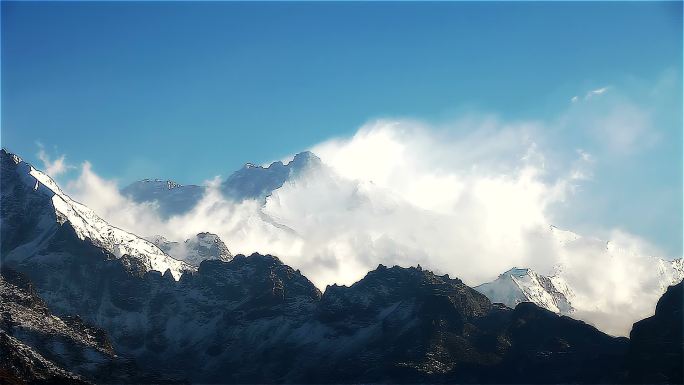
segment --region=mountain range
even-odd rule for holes
[[[54,181],[18,157],[4,150],[0,152],[2,292],[2,322],[0,329],[0,378],[6,383],[158,382],[227,383],[348,383],[371,382],[404,383],[619,383],[649,382],[682,383],[681,283],[669,288],[657,304],[655,315],[634,325],[631,339],[612,337],[583,322],[555,313],[570,310],[572,293],[558,278],[541,276],[527,269],[510,270],[493,283],[473,289],[456,278],[415,267],[379,266],[351,286],[329,286],[322,292],[306,277],[271,254],[233,255],[217,236],[205,232],[182,242],[155,237],[147,240],[110,225],[85,206],[69,198]],[[239,198],[262,199],[301,167],[297,157],[287,165],[273,164],[267,168],[245,167],[225,189]],[[480,292],[508,291],[511,281],[525,296],[503,294],[517,303],[514,308],[492,301]],[[529,294],[553,312],[526,301]],[[299,158],[304,165],[316,159],[308,155]],[[243,182],[253,172],[258,183]]]
[[[295,177],[303,171],[321,165],[320,159],[313,153],[306,151],[295,155],[291,161],[286,164],[280,161],[274,162],[266,167],[258,166],[248,162],[240,169],[231,174],[228,178],[221,182],[220,191],[228,198],[238,201],[249,199],[262,200],[275,190],[281,187],[289,179]],[[154,203],[158,205],[158,212],[164,217],[187,213],[200,201],[206,190],[206,186],[190,185],[184,185],[171,180],[155,179],[145,179],[135,182],[121,189],[122,194],[139,203]]]
[[[295,232],[278,211],[272,216],[272,205],[279,209],[279,190],[286,182],[297,183],[306,171],[315,176],[314,182],[308,181],[304,183],[318,183],[322,180],[331,186],[322,190],[341,191],[339,199],[348,199],[342,205],[353,207],[361,206],[371,211],[377,210],[381,212],[391,210],[396,206],[407,205],[388,191],[382,191],[372,184],[364,184],[356,181],[341,183],[334,178],[334,173],[314,154],[307,151],[295,155],[290,163],[275,162],[266,167],[256,166],[250,163],[232,174],[220,184],[220,190],[227,199],[238,201],[254,199],[261,202],[260,218],[277,227]],[[473,287],[494,302],[502,303],[512,308],[522,302],[532,302],[541,307],[559,314],[577,316],[594,310],[593,305],[585,302],[573,287],[573,281],[567,277],[569,266],[555,265],[552,274],[545,274],[528,267],[515,267],[500,274],[495,280],[480,284]],[[183,186],[175,182],[146,179],[132,184],[122,189],[122,193],[139,203],[158,204],[164,216],[173,213],[180,215],[187,213],[202,198],[194,192],[207,187],[193,186]],[[570,231],[560,229],[554,226],[549,226],[537,235],[539,243],[550,242],[568,249],[589,245],[592,252],[603,252],[611,246],[603,240],[583,237]],[[652,272],[656,277],[659,293],[664,293],[667,287],[684,279],[684,263],[682,258],[667,260],[655,257],[644,257],[651,260]],[[185,252],[175,246],[174,251],[165,250],[168,254],[185,261]],[[131,194],[130,191],[140,191],[143,184],[149,190],[144,194]],[[293,214],[309,215],[307,210],[299,210]],[[265,199],[272,195],[276,198],[266,204]],[[194,265],[198,265],[199,261],[195,258]],[[287,213],[294,212],[289,207]],[[612,258],[609,254],[602,258]]]

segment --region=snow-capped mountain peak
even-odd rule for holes
[[[493,302],[502,303],[509,307],[513,307],[522,302],[532,302],[539,306],[560,314],[569,315],[579,311],[585,311],[589,305],[581,300],[582,296],[576,293],[572,288],[572,284],[568,283],[565,266],[559,264],[555,269],[554,275],[548,276],[540,274],[529,268],[513,268],[499,275],[496,280],[473,287],[478,291],[485,295]],[[657,275],[658,290],[663,293],[670,286],[681,282],[684,277],[684,260],[680,258],[673,260],[667,260],[650,256],[653,261],[653,265]],[[579,236],[565,237],[574,233],[560,230],[566,240],[571,241],[579,239]]]
[[[657,268],[659,279],[660,290],[664,292],[668,287],[682,281],[684,278],[684,259],[680,258],[671,261],[658,258],[657,261]]]
[[[42,224],[42,233],[35,235],[30,241],[12,250],[5,256],[8,260],[26,258],[33,254],[62,226],[67,223],[72,227],[77,237],[82,241],[87,241],[119,258],[126,255],[139,261],[146,270],[155,270],[163,273],[168,269],[177,280],[184,270],[195,270],[192,266],[168,256],[154,244],[107,223],[87,207],[73,200],[59,188],[57,184],[48,176],[22,160],[17,156],[9,153],[3,149],[1,155],[3,159],[3,196],[9,188],[11,193],[17,182],[24,185],[43,197],[42,202],[47,198],[46,211],[53,211],[38,213],[42,218],[37,221]],[[8,211],[15,209],[14,207],[3,207]],[[56,222],[49,223],[52,215]],[[16,215],[23,215],[19,211]],[[10,159],[9,165],[6,159]]]
[[[302,172],[322,165],[320,158],[310,151],[305,151],[295,155],[291,161],[285,164],[280,161],[273,162],[268,167],[257,166],[251,163],[247,163],[243,168],[233,173],[222,183],[221,190],[226,196],[238,201],[246,199],[263,199],[277,189],[281,187],[289,179],[298,175]]]
[[[313,165],[317,165],[321,163],[321,159],[317,155],[310,151],[304,151],[296,154],[293,158],[287,165],[294,168],[308,165],[309,166]]]
[[[576,297],[563,278],[556,276],[548,277],[537,273],[531,269],[515,267],[503,273],[495,280],[475,287],[475,289],[488,297],[493,302],[498,302],[513,307],[522,302],[532,302],[539,306],[557,313],[568,314],[573,312],[572,300]]]
[[[225,244],[218,235],[206,232],[202,232],[186,240],[182,243],[169,240],[163,236],[157,235],[146,238],[168,254],[193,266],[199,266],[202,261],[207,260],[218,260],[227,261],[231,260],[233,256]]]

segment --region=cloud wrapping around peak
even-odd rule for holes
[[[632,188],[635,160],[643,160],[665,144],[669,126],[660,117],[680,84],[666,77],[655,86],[637,83],[629,97],[623,93],[628,87],[601,87],[575,99],[567,109],[545,120],[507,120],[495,115],[474,112],[460,115],[456,120],[438,123],[407,119],[380,119],[361,126],[352,136],[330,139],[309,148],[323,160],[321,166],[309,168],[290,179],[265,200],[232,201],[222,195],[218,178],[206,182],[206,194],[191,211],[162,220],[155,203],[136,203],[121,195],[115,182],[98,177],[89,163],[82,164],[80,176],[68,183],[66,191],[113,224],[142,236],[161,235],[179,242],[205,230],[219,235],[233,253],[271,253],[301,271],[321,289],[330,283],[352,284],[378,265],[418,265],[463,279],[469,286],[489,281],[513,267],[528,267],[547,275],[560,272],[576,293],[576,316],[610,333],[627,335],[632,322],[652,315],[667,272],[656,257],[666,254],[630,231],[635,224],[624,219],[626,213],[641,219],[655,212],[670,212],[673,201]],[[681,199],[681,186],[660,183],[669,188]],[[571,228],[585,236],[559,230],[550,224]],[[632,201],[647,203],[623,208]]]
[[[457,276],[470,285],[480,284],[515,266],[529,267],[547,275],[561,268],[583,304],[577,311],[588,321],[613,334],[626,334],[632,322],[651,314],[659,293],[658,276],[649,253],[655,249],[639,238],[617,230],[610,233],[610,248],[602,241],[568,235],[548,225],[554,222],[553,210],[573,195],[580,184],[590,179],[595,157],[584,150],[577,150],[565,161],[550,157],[545,134],[549,128],[538,122],[507,123],[490,116],[470,117],[438,126],[410,120],[379,120],[362,126],[352,137],[332,139],[311,148],[323,161],[322,166],[309,168],[287,182],[264,201],[255,200],[233,201],[221,195],[219,177],[206,182],[206,194],[190,212],[162,220],[155,204],[134,202],[120,194],[117,184],[97,176],[89,163],[83,163],[79,177],[67,184],[67,191],[113,224],[142,236],[161,235],[179,242],[203,231],[216,232],[234,253],[270,252],[301,271],[321,289],[331,283],[352,284],[379,264],[408,266],[419,264],[434,271]]]

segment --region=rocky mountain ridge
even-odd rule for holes
[[[275,190],[281,187],[287,180],[294,178],[302,172],[310,168],[321,167],[322,162],[316,155],[309,151],[305,151],[295,155],[291,161],[287,163],[276,161],[265,167],[247,163],[240,169],[234,172],[221,182],[220,189],[223,195],[227,198],[237,201],[248,199],[263,200]],[[132,183],[121,189],[121,193],[136,202],[158,205],[158,212],[163,218],[188,213],[201,199],[206,192],[207,186],[189,185],[183,185],[171,180],[155,179],[144,179]]]
[[[114,253],[118,250],[144,250],[136,245],[114,249],[111,241],[108,225],[83,227],[83,216],[63,215],[53,204],[52,195],[40,191],[47,182],[25,178],[26,165],[3,151],[1,216],[2,230],[2,266],[23,274],[44,306],[31,296],[3,286],[10,319],[22,320],[22,327],[3,322],[3,342],[11,352],[25,352],[24,345],[46,360],[61,356],[54,342],[66,337],[82,349],[106,354],[110,346],[118,359],[102,358],[97,365],[83,365],[83,360],[58,362],[42,372],[69,381],[121,382],[130,383],[170,381],[201,383],[348,383],[371,382],[402,383],[606,383],[625,382],[634,372],[625,362],[630,346],[627,338],[614,338],[585,323],[546,310],[526,301],[513,308],[491,303],[487,297],[456,279],[416,267],[379,267],[351,286],[330,286],[322,293],[303,275],[271,255],[237,255],[228,261],[217,259],[202,261],[198,267],[179,270],[152,268],[147,254]],[[31,352],[16,358],[33,369],[50,366]],[[33,338],[16,330],[39,330],[47,339]],[[65,320],[78,316],[82,323],[74,331]],[[35,309],[44,309],[44,320],[32,315]],[[156,254],[173,259],[151,244]]]

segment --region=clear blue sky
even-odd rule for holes
[[[99,173],[125,182],[146,177],[172,178],[187,183],[198,183],[217,174],[226,175],[246,162],[260,163],[290,155],[332,136],[349,135],[369,119],[386,116],[406,116],[429,120],[447,119],[465,107],[496,113],[504,119],[550,119],[568,108],[569,98],[606,85],[624,84],[626,79],[658,80],[667,69],[674,70],[678,86],[670,99],[672,108],[657,117],[667,134],[662,148],[646,157],[631,160],[642,178],[635,182],[627,172],[606,173],[611,182],[593,187],[606,204],[601,205],[614,223],[631,224],[643,219],[643,214],[624,213],[619,209],[669,190],[667,203],[643,230],[672,252],[681,254],[681,123],[682,3],[217,3],[169,3],[147,2],[97,3],[18,3],[2,1],[2,145],[36,163],[37,140],[50,152],[67,154],[70,162],[91,161]],[[653,229],[655,223],[667,225],[667,230]],[[615,189],[629,192],[614,198]],[[653,186],[647,192],[642,185],[645,181]],[[591,215],[595,208],[586,208],[584,215]]]

